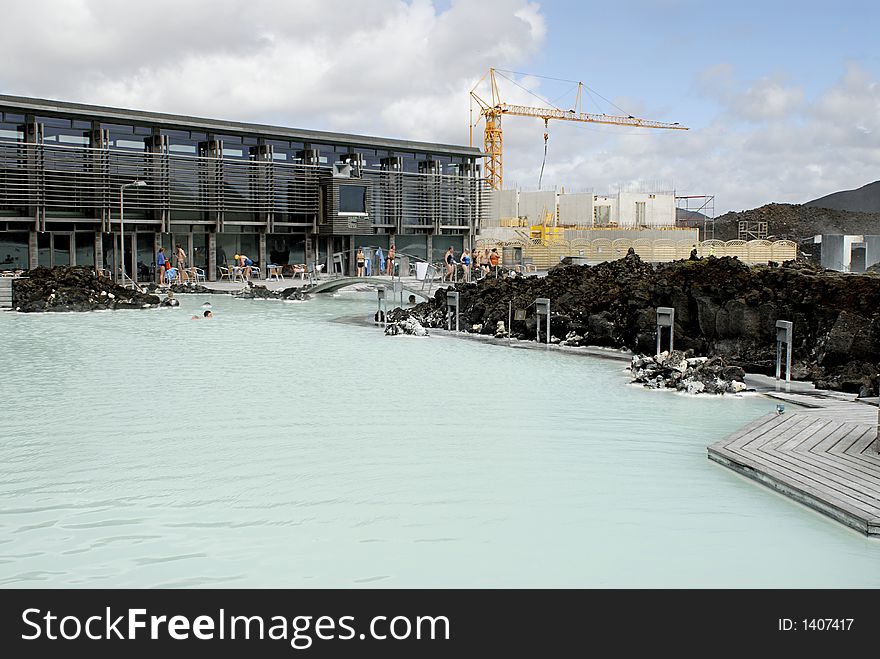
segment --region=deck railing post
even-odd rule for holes
[[[460,295],[458,291],[447,291],[447,296],[446,300],[447,308],[447,330],[451,331],[452,327],[452,320],[454,314],[455,326],[455,331],[459,332],[459,305]]]
[[[791,374],[792,352],[793,321],[777,320],[776,323],[777,342],[776,359],[776,369],[775,374],[777,390],[781,376],[781,360],[783,343],[785,345],[786,359],[785,379],[787,391],[790,386]]]
[[[541,316],[545,315],[546,333],[546,344],[550,345],[550,340],[551,336],[550,331],[550,298],[536,298],[535,303],[537,316],[536,337],[536,341],[540,343],[541,325]]]
[[[674,321],[675,309],[671,307],[658,307],[656,310],[656,354],[659,355],[661,351],[661,345],[662,329],[666,326],[669,330],[669,352],[672,353],[674,346]]]
[[[384,286],[377,287],[378,309],[378,313],[382,323],[383,327],[387,327],[387,309],[385,297],[386,291]]]

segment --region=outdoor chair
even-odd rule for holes
[[[203,269],[194,266],[191,270],[191,275],[194,281],[197,283],[200,281],[206,281],[206,275]]]
[[[220,280],[226,279],[232,282],[232,274],[229,267],[224,266],[219,266]]]

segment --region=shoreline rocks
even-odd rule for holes
[[[231,293],[233,297],[241,299],[267,299],[296,300],[301,301],[311,299],[311,295],[304,292],[300,287],[291,287],[280,290],[273,291],[262,285],[256,285],[251,283],[248,287],[240,291]]]
[[[856,275],[831,272],[803,260],[751,267],[734,258],[697,258],[654,265],[644,262],[632,251],[622,259],[592,266],[559,264],[544,277],[486,279],[454,287],[460,294],[460,330],[535,341],[537,319],[534,302],[539,296],[551,299],[551,342],[572,346],[588,345],[628,349],[637,354],[653,354],[656,347],[656,307],[675,307],[675,346],[692,354],[723,358],[726,365],[771,375],[775,372],[777,319],[794,321],[792,378],[811,381],[822,387],[868,396],[876,394],[880,380],[880,276],[874,274]],[[426,329],[446,327],[446,288],[439,288],[432,299],[408,309],[395,309],[388,314],[390,323],[413,317]],[[525,310],[525,318],[506,327],[510,302],[514,310]]]
[[[653,389],[672,389],[692,394],[734,394],[749,390],[744,382],[745,372],[740,366],[727,366],[721,357],[689,357],[686,353],[679,351],[665,351],[655,356],[638,355],[633,357],[631,363],[632,381]]]
[[[13,308],[17,311],[25,313],[40,312],[80,312],[102,310],[155,308],[160,302],[159,296],[143,293],[137,290],[123,287],[103,277],[97,277],[94,270],[89,267],[70,267],[62,266],[54,268],[39,267],[28,272],[26,277],[15,280],[13,286]]]
[[[398,321],[389,323],[385,328],[384,333],[389,336],[400,335],[409,335],[422,337],[428,336],[428,332],[421,324],[418,320],[412,317],[408,317]]]

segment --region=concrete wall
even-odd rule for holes
[[[558,198],[559,220],[560,224],[567,224],[592,225],[593,221],[593,203],[594,195],[591,193],[573,193],[571,194],[560,194]]]
[[[486,196],[489,206],[483,222],[483,227],[499,227],[501,218],[514,218],[518,217],[518,194],[517,190],[494,190],[488,192]]]
[[[593,204],[594,208],[594,216],[596,219],[596,226],[612,226],[618,224],[618,204],[617,195],[595,195]],[[603,222],[603,216],[608,217]]]
[[[548,211],[551,215],[551,219],[555,217],[556,209],[556,191],[539,191],[537,192],[520,192],[519,197],[519,216],[527,218],[530,224],[542,224]]]
[[[620,192],[618,196],[618,225],[622,227],[636,227],[641,226],[654,227],[675,226],[675,199],[673,194],[667,193],[663,194],[643,193],[628,193]],[[644,218],[637,218],[637,206],[640,203],[644,204]]]
[[[837,234],[823,234],[821,238],[821,264],[823,268],[839,271],[845,271],[849,266],[850,259],[848,253],[844,253],[846,244],[845,240],[846,236]]]
[[[869,268],[873,265],[880,263],[880,235],[865,235],[864,238],[866,249],[866,256],[865,267]]]

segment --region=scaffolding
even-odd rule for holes
[[[740,220],[738,223],[738,239],[747,241],[752,240],[763,240],[767,239],[769,234],[767,221],[762,221]]]
[[[685,226],[700,229],[700,239],[704,241],[715,239],[715,195],[684,195],[675,197],[676,207],[676,225]]]

